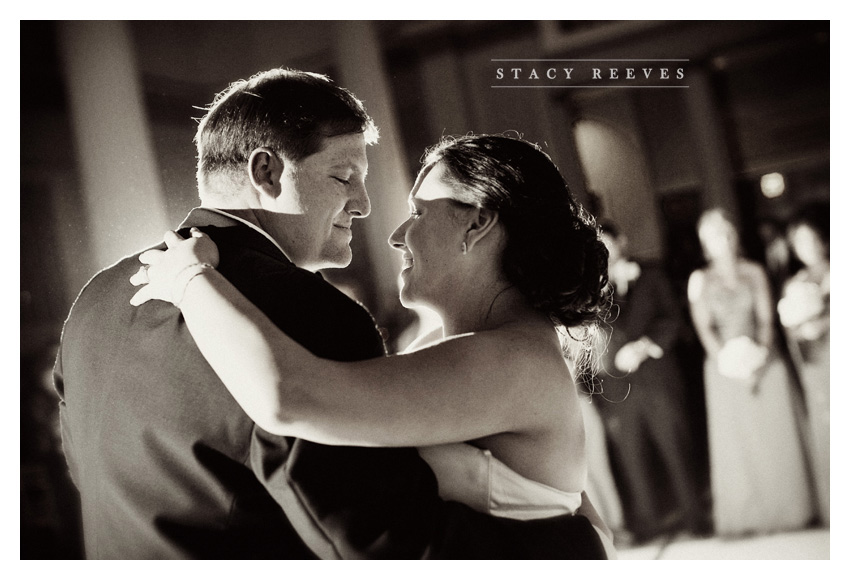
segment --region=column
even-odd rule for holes
[[[734,186],[734,174],[729,156],[728,148],[723,133],[723,124],[712,98],[710,83],[705,72],[695,67],[688,69],[687,78],[689,87],[686,91],[687,106],[694,138],[694,144],[697,150],[695,157],[699,162],[700,179],[703,185],[703,203],[705,208],[717,207],[724,208],[739,226],[739,208]]]
[[[113,21],[68,21],[58,25],[59,45],[64,67],[76,156],[83,193],[88,236],[93,255],[92,265],[99,270],[143,247],[160,241],[165,230],[174,226],[168,222],[145,107],[129,27],[126,23]]]
[[[368,148],[369,174],[366,185],[372,202],[372,212],[362,225],[373,270],[373,280],[378,299],[376,317],[380,319],[383,313],[398,309],[398,297],[397,276],[400,271],[401,253],[391,249],[387,241],[393,230],[408,216],[407,196],[412,186],[412,176],[408,175],[394,104],[380,49],[380,43],[371,21],[340,21],[335,23],[335,61],[338,65],[339,77],[336,81],[353,92],[364,104],[381,131],[378,145]]]

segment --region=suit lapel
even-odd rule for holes
[[[228,233],[238,237],[240,244],[267,255],[279,261],[289,264],[291,263],[276,246],[261,234],[237,220],[217,212],[200,207],[191,210],[179,227],[180,230],[196,227],[200,228],[211,227],[220,228]]]

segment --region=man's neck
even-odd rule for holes
[[[257,218],[253,209],[247,208],[232,208],[209,205],[202,204],[201,207],[205,207],[209,209],[215,209],[240,218],[251,223],[261,229],[265,230]]]
[[[297,266],[301,267],[293,258],[293,256],[268,229],[263,225],[262,220],[259,219],[255,210],[248,208],[238,208],[216,207],[214,205],[202,203],[201,207],[212,211],[221,212],[248,223],[254,227],[267,237],[281,252],[288,260]]]

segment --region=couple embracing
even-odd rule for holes
[[[277,68],[231,85],[211,106],[196,131],[200,203],[161,246],[124,259],[96,275],[82,291],[67,319],[55,371],[64,448],[72,477],[81,494],[86,555],[90,558],[262,558],[601,559],[614,557],[610,533],[585,494],[584,432],[577,390],[563,349],[570,336],[588,336],[608,304],[607,254],[593,219],[574,200],[557,168],[541,149],[518,138],[483,135],[444,140],[429,151],[409,197],[410,215],[388,239],[403,255],[401,301],[406,307],[425,306],[439,313],[443,323],[440,338],[390,357],[370,313],[321,278],[317,270],[349,265],[352,221],[369,215],[366,147],[377,141],[377,130],[359,100],[321,75]]]

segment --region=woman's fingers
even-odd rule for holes
[[[146,265],[142,265],[139,269],[132,277],[131,275],[130,281],[133,286],[138,286],[143,284],[147,284],[149,281],[147,269],[149,267]]]
[[[161,260],[165,252],[164,250],[151,249],[144,252],[139,255],[139,260],[142,264],[146,264],[151,265],[155,264]]]
[[[180,273],[190,266],[205,263],[215,267],[219,260],[218,249],[211,238],[196,228],[191,228],[191,233],[188,239],[173,231],[165,232],[163,239],[168,250],[151,249],[141,253],[138,258],[142,265],[130,278],[131,284],[139,288],[130,301],[132,305],[137,306],[152,300],[171,301],[173,286]]]
[[[171,230],[165,232],[164,241],[169,249],[175,246],[180,242],[186,240],[176,232]]]
[[[134,294],[129,303],[134,306],[138,306],[152,299],[153,299],[150,289],[149,285],[144,285]]]

